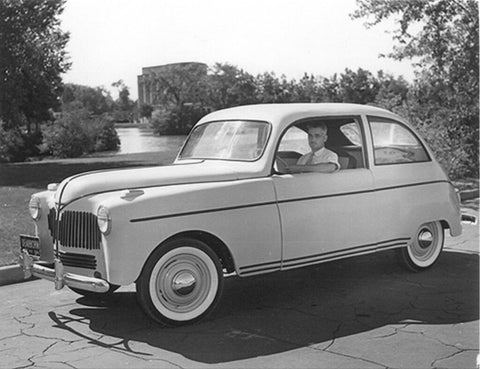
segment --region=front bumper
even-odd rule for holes
[[[465,213],[462,213],[461,216],[461,222],[464,223],[468,223],[474,225],[476,225],[478,220],[477,221],[477,217],[474,215],[469,214]]]
[[[66,286],[99,293],[104,293],[108,291],[110,287],[109,283],[102,279],[91,277],[82,276],[77,274],[65,273],[63,265],[59,259],[55,258],[53,268],[51,264],[46,265],[39,262],[24,249],[21,254],[19,263],[22,267],[26,279],[32,276],[48,280],[53,281],[57,290],[61,289]]]

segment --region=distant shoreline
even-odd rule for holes
[[[151,125],[148,123],[143,123],[127,122],[123,123],[117,122],[115,123],[114,124],[114,128],[135,128],[148,129],[152,129]]]

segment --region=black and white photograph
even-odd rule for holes
[[[181,368],[313,368],[429,369],[480,368],[479,340],[479,13],[477,0],[0,0],[0,369]]]

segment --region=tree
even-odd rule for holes
[[[293,84],[292,102],[319,102],[323,101],[324,95],[322,87],[320,81],[312,75],[305,73],[303,77],[296,83]]]
[[[35,123],[38,131],[38,124],[50,118],[49,109],[58,106],[62,85],[61,74],[67,71],[70,66],[66,56],[65,47],[70,35],[61,30],[59,16],[63,12],[64,0],[0,0],[0,116],[6,129],[17,128],[25,123],[29,132],[32,123]]]
[[[453,155],[455,162],[444,163],[445,167],[451,167],[450,173],[455,177],[470,175],[478,176],[479,100],[479,37],[478,2],[474,0],[358,0],[358,10],[353,14],[353,18],[368,17],[374,19],[367,23],[368,28],[390,18],[396,18],[398,26],[394,33],[395,44],[393,50],[388,56],[400,60],[407,58],[413,59],[417,68],[414,89],[407,104],[415,105],[415,111],[428,123],[431,130],[437,130],[443,134],[431,136],[442,136],[447,141],[443,147],[439,145],[437,152],[445,156],[445,152],[451,152],[452,143],[462,151]]]
[[[116,87],[118,89],[119,95],[119,96],[116,102],[118,109],[122,111],[126,111],[131,112],[132,108],[133,110],[134,102],[129,98],[130,94],[129,89],[124,83],[121,79],[119,81],[112,83],[112,87]]]
[[[379,86],[378,82],[371,72],[359,68],[356,73],[347,68],[344,73],[340,74],[339,85],[339,96],[342,102],[365,104],[373,102],[379,90]]]
[[[281,103],[290,102],[291,97],[293,90],[292,84],[288,81],[284,75],[281,76],[281,81],[277,78],[274,72],[265,72],[265,73],[258,75],[255,80],[256,85],[257,101],[261,103]]]
[[[478,77],[478,4],[476,0],[357,0],[359,9],[353,13],[352,17],[357,18],[373,16],[373,20],[365,24],[368,28],[392,17],[398,17],[399,28],[395,30],[393,38],[397,42],[389,56],[399,60],[406,58],[418,58],[417,66],[424,68],[431,68],[439,73],[443,73],[452,68],[456,68],[455,63],[460,62],[460,68],[465,68]],[[420,26],[421,28],[418,32],[412,31],[412,28]]]
[[[200,63],[177,63],[164,66],[162,70],[156,73],[151,73],[146,82],[154,95],[153,104],[173,107],[173,106],[180,107],[186,103],[205,103],[207,96],[206,89],[207,65]]]
[[[379,105],[387,109],[392,110],[406,102],[410,86],[408,82],[402,77],[396,78],[389,74],[386,74],[381,70],[377,72],[377,77],[379,88],[377,95],[375,97],[375,104]]]
[[[150,119],[154,110],[152,106],[148,104],[142,104],[139,109],[139,115],[141,118],[145,118]]]
[[[252,75],[247,73],[233,65],[216,63],[211,69],[207,79],[207,86],[209,93],[209,104],[213,110],[234,106],[250,104],[255,102],[255,81]]]
[[[113,110],[112,114],[114,121],[119,122],[127,122],[132,121],[134,114],[134,109],[136,108],[136,104],[129,98],[130,94],[129,89],[124,83],[121,79],[116,82],[112,83],[112,87],[116,87],[118,90],[118,99],[114,102],[113,106]]]
[[[113,105],[113,101],[109,93],[103,87],[92,87],[68,83],[70,84],[65,84],[61,97],[61,101],[62,111],[71,111],[79,109],[83,109],[94,115],[99,115],[111,112]]]

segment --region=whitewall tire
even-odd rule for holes
[[[215,253],[205,244],[197,240],[185,238],[180,238],[168,242],[157,249],[150,257],[145,265],[141,275],[136,283],[137,289],[137,296],[141,306],[148,316],[163,325],[175,326],[193,323],[207,316],[214,308],[218,302],[223,288],[223,271],[219,260]]]
[[[430,268],[438,259],[444,246],[444,231],[440,222],[436,221],[423,224],[418,228],[414,236],[408,246],[400,250],[400,255],[402,263],[409,269],[415,271],[421,271]]]

